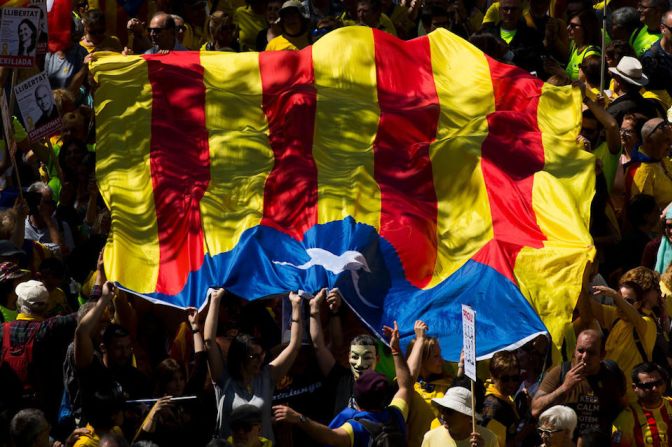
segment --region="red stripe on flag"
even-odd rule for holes
[[[152,113],[150,162],[160,250],[160,261],[156,292],[174,295],[182,290],[190,273],[200,268],[204,260],[203,235],[199,204],[208,186],[210,178],[210,164],[208,134],[205,124],[205,87],[203,81],[203,68],[200,64],[199,52],[172,52],[167,55],[146,55],[149,79],[152,89]]]
[[[515,283],[513,270],[518,253],[524,246],[540,248],[546,238],[536,222],[536,217],[532,204],[533,175],[544,168],[544,150],[537,120],[537,110],[543,82],[514,67],[487,58],[490,69],[495,100],[495,112],[488,115],[488,135],[482,144],[481,163],[491,211],[494,238],[475,255],[473,259],[492,267]]]
[[[378,99],[381,113],[374,148],[374,176],[381,190],[381,209],[380,234],[396,249],[409,282],[419,288],[426,286],[432,278],[437,255],[437,221],[438,207],[428,146],[435,139],[440,109],[433,75],[429,40],[425,37],[406,42],[402,46],[397,39],[385,32],[373,30],[374,36]]]
[[[312,151],[316,106],[316,93],[312,60],[312,47],[308,47],[301,51],[295,52],[263,52],[259,54],[259,62],[263,92],[262,104],[269,126],[269,141],[275,157],[275,164],[265,183],[264,196],[264,209],[261,224],[285,233],[298,240],[302,240],[305,231],[317,223],[317,169],[312,155]]]

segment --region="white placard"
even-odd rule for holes
[[[0,22],[0,66],[19,68],[26,67],[32,67],[35,63],[38,44],[39,43],[40,27],[39,21],[40,15],[40,8],[0,8],[1,17]]]
[[[48,79],[47,74],[43,72],[17,85],[14,90],[16,98],[23,120],[23,124],[31,141],[35,141],[41,138],[46,137],[58,132],[61,128],[61,121],[60,116],[54,102],[53,96]]]
[[[477,381],[476,370],[476,339],[475,322],[476,312],[467,305],[462,305],[463,340],[464,374],[473,381]]]

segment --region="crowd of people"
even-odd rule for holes
[[[63,128],[47,142],[30,142],[18,118],[12,121],[18,149],[14,156],[4,138],[0,147],[0,383],[0,446],[263,446],[469,446],[474,447],[671,446],[672,408],[668,390],[672,361],[670,338],[672,303],[672,129],[667,118],[672,102],[672,9],[667,0],[610,0],[593,4],[586,0],[353,0],[252,0],[123,2],[83,0],[74,4],[72,41],[67,49],[45,55],[35,68],[18,71],[19,81],[44,69],[53,90],[36,92],[36,102],[54,104]],[[159,306],[117,289],[106,277],[102,254],[111,224],[110,213],[100,196],[95,179],[95,118],[92,107],[95,88],[87,72],[92,52],[105,51],[133,54],[191,50],[240,52],[302,49],[338,27],[369,26],[408,40],[443,27],[464,38],[495,60],[516,65],[553,85],[574,85],[583,95],[582,127],[576,145],[595,155],[596,194],[591,205],[590,227],[597,250],[597,260],[588,268],[572,322],[567,325],[560,353],[545,335],[479,363],[479,380],[472,384],[464,373],[463,362],[445,362],[438,340],[423,321],[415,322],[415,337],[403,352],[397,326],[384,328],[388,343],[384,345],[350,310],[337,289],[249,302],[220,288],[211,293],[202,312]],[[0,79],[9,86],[10,70],[1,70]]]

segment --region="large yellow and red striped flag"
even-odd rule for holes
[[[568,87],[549,86],[512,66],[497,63],[460,38],[444,30],[407,42],[370,28],[352,27],[335,31],[304,51],[233,54],[210,52],[183,52],[139,57],[107,56],[96,61],[92,69],[99,86],[96,92],[98,178],[101,191],[112,212],[112,234],[104,254],[108,277],[138,293],[176,306],[202,305],[207,286],[224,286],[240,296],[254,299],[291,290],[339,287],[351,307],[375,330],[396,318],[404,336],[411,337],[414,320],[421,318],[439,335],[447,358],[458,358],[460,349],[461,304],[469,304],[477,311],[478,353],[482,356],[548,330],[559,344],[579,292],[584,266],[595,255],[587,224],[595,180],[592,158],[574,142],[580,126],[580,93]]]

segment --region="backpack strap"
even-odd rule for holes
[[[384,428],[383,424],[366,419],[362,417],[356,417],[352,419],[361,424],[369,433],[372,439],[377,438],[382,432]]]
[[[643,346],[642,342],[636,329],[633,324],[633,339],[637,348],[637,349],[641,356],[643,362],[648,362],[649,359]],[[610,329],[610,333],[615,326],[617,322],[621,320],[621,318],[616,318]]]

